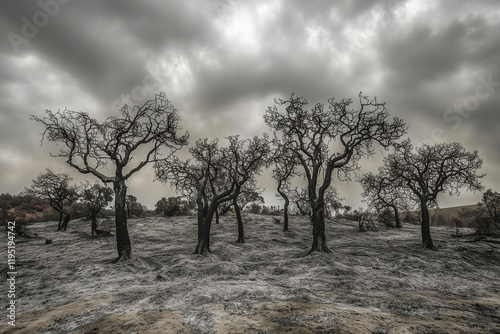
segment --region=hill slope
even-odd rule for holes
[[[289,232],[284,233],[270,216],[251,215],[246,217],[247,244],[236,244],[237,227],[233,217],[223,217],[220,225],[213,225],[212,254],[205,256],[193,255],[196,239],[196,226],[194,217],[134,219],[129,222],[134,258],[126,263],[110,264],[116,252],[115,238],[90,238],[90,222],[72,221],[67,232],[56,232],[56,222],[35,224],[29,227],[42,238],[34,239],[17,239],[17,314],[16,329],[2,323],[2,332],[9,333],[298,333],[500,333],[500,257],[499,248],[483,243],[471,243],[451,238],[452,230],[442,227],[431,228],[438,251],[421,250],[419,226],[404,225],[402,229],[384,229],[363,233],[356,232],[356,223],[345,221],[327,223],[327,236],[332,254],[314,254],[304,257],[311,244],[311,226],[304,218],[292,217]],[[53,239],[53,244],[44,245],[45,238]]]

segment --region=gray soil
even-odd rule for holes
[[[71,221],[67,232],[57,232],[57,222],[38,223],[29,227],[40,236],[35,239],[16,238],[17,273],[16,290],[16,327],[8,326],[5,314],[0,329],[4,333],[313,333],[500,333],[500,245],[452,238],[453,230],[442,227],[431,227],[437,251],[423,250],[420,245],[419,226],[404,225],[402,229],[390,229],[380,226],[377,230],[363,233],[357,232],[357,223],[346,221],[328,221],[327,236],[332,254],[319,253],[305,256],[311,244],[311,226],[305,218],[291,217],[290,232],[284,232],[271,216],[247,215],[245,219],[246,244],[237,244],[237,225],[234,217],[223,217],[219,225],[212,225],[212,253],[205,256],[192,254],[196,241],[195,217],[130,219],[129,228],[133,250],[133,259],[112,265],[111,261],[116,255],[115,237],[91,238],[89,221]],[[2,296],[4,306],[8,303],[5,292]],[[45,244],[45,239],[52,239],[52,244]]]

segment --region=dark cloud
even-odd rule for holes
[[[150,1],[81,1],[42,0],[38,1],[0,1],[0,27],[3,36],[0,40],[0,114],[1,128],[0,167],[3,172],[0,192],[18,193],[47,167],[75,174],[75,180],[83,178],[59,160],[49,157],[48,152],[55,149],[50,145],[39,146],[41,126],[28,119],[31,114],[41,115],[45,109],[70,109],[86,111],[100,119],[116,112],[123,103],[140,104],[160,91],[165,91],[179,111],[183,128],[191,133],[191,144],[201,137],[220,138],[233,134],[249,137],[267,131],[262,116],[274,97],[286,97],[292,92],[305,96],[311,103],[324,102],[330,97],[352,97],[356,104],[359,91],[387,102],[391,113],[405,119],[410,126],[409,134],[417,141],[434,140],[432,132],[439,128],[449,141],[462,141],[467,148],[483,151],[488,174],[485,180],[491,188],[500,189],[500,173],[494,168],[500,161],[498,127],[499,122],[500,86],[492,86],[489,96],[478,101],[478,106],[466,116],[453,110],[453,106],[472,102],[481,80],[500,81],[500,15],[497,0],[469,1],[426,1],[384,0],[374,1],[280,0],[264,2],[236,0]],[[151,169],[146,169],[129,183],[130,190],[143,202],[152,207],[157,199],[171,192],[170,188],[153,182]],[[359,206],[359,186],[338,183],[338,187],[352,206]],[[273,199],[273,185],[267,172],[259,179],[268,189],[267,200]],[[364,163],[363,169],[377,168],[379,157]],[[457,201],[474,201],[476,194]],[[445,198],[442,203],[456,203]]]

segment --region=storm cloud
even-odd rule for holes
[[[324,102],[329,98],[356,97],[360,91],[387,103],[391,115],[401,117],[409,126],[408,134],[415,143],[449,141],[459,141],[469,150],[477,149],[484,160],[485,186],[500,191],[500,113],[500,9],[496,1],[409,1],[404,0],[356,1],[245,1],[241,0],[145,1],[95,1],[40,0],[36,1],[1,1],[0,6],[0,60],[3,64],[0,68],[0,192],[18,193],[31,184],[31,180],[47,168],[72,174],[78,182],[84,178],[59,160],[48,155],[56,149],[51,143],[40,146],[41,125],[29,120],[29,115],[41,116],[45,110],[69,109],[87,112],[99,120],[116,113],[123,104],[141,104],[163,90],[178,109],[183,129],[189,131],[191,144],[201,137],[220,138],[235,134],[247,137],[263,134],[267,129],[262,116],[275,97],[285,97],[293,92],[306,97],[311,103]],[[151,169],[147,168],[130,179],[128,191],[151,209],[160,197],[173,195],[171,188],[154,181]],[[339,189],[347,205],[360,206],[360,188],[354,181],[349,184],[337,182],[334,186]],[[439,199],[442,206],[470,204],[480,200],[480,194],[463,193],[460,198],[443,196]],[[268,204],[280,204],[274,197],[274,184],[267,170],[259,180],[266,189]],[[363,171],[376,169],[382,159],[381,155],[363,163]]]

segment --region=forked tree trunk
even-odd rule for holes
[[[326,243],[325,228],[325,222],[324,211],[322,205],[317,207],[312,207],[312,213],[313,235],[313,243],[311,249],[308,254],[308,255],[315,251],[320,252],[325,252],[329,253],[331,252]]]
[[[233,204],[237,220],[238,228],[238,236],[237,243],[245,243],[244,236],[244,231],[242,219],[241,214],[241,212],[238,204],[236,199],[237,198],[233,199]]]
[[[213,217],[215,213],[216,207],[210,207],[207,212],[205,216],[204,216],[198,241],[194,254],[206,254],[207,252],[211,252],[210,247],[210,234],[211,224]]]
[[[63,222],[61,226],[61,230],[64,231],[66,231],[68,224],[70,220],[70,214],[66,214],[66,217],[65,217]]]
[[[426,201],[421,201],[421,209],[422,221],[421,225],[422,243],[423,247],[428,249],[435,250],[430,233],[429,214]]]
[[[118,257],[119,258],[115,261],[126,260],[131,257],[131,244],[128,231],[127,224],[127,213],[126,200],[127,190],[125,180],[117,180],[113,182],[115,197],[115,216],[116,234]]]

